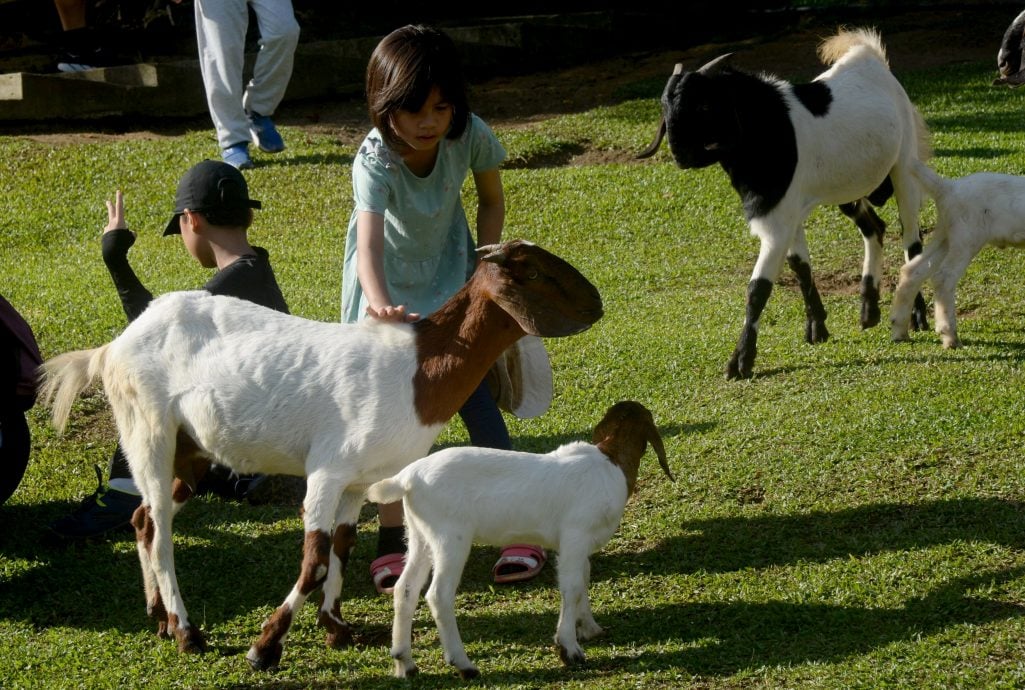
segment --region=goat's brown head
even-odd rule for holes
[[[499,245],[490,245],[477,249],[483,254],[478,272],[486,282],[484,286],[494,301],[513,318],[526,333],[543,337],[560,337],[583,332],[603,316],[603,307],[600,293],[581,273],[566,261],[532,243],[522,240],[513,240]]]
[[[670,480],[675,480],[668,465],[663,443],[650,411],[640,403],[628,400],[619,402],[612,406],[595,428],[592,437],[592,443],[614,463],[623,470],[627,482],[628,494],[633,493],[640,460],[650,442],[658,458],[659,463],[663,471]]]

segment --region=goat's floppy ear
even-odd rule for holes
[[[651,445],[657,456],[659,464],[670,481],[676,481],[668,465],[666,453],[662,439],[656,427],[652,425],[649,427],[647,440]]]

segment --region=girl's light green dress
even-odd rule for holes
[[[417,177],[406,166],[399,155],[389,149],[376,128],[371,131],[362,143],[354,161],[352,180],[355,205],[349,223],[344,254],[341,321],[354,322],[365,317],[367,303],[357,276],[356,219],[360,210],[384,215],[384,268],[389,293],[394,303],[425,316],[436,310],[465,283],[475,265],[474,242],[461,201],[462,185],[469,171],[479,172],[495,168],[505,159],[506,152],[489,127],[474,114],[460,139],[442,139],[434,169],[425,177]]]

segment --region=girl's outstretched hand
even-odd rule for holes
[[[389,305],[376,309],[368,305],[366,309],[366,313],[373,318],[400,323],[409,323],[417,321],[420,319],[419,313],[406,313],[405,307],[401,305],[397,306]]]

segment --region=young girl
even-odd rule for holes
[[[477,247],[500,242],[504,219],[504,196],[498,168],[506,152],[487,125],[469,110],[459,58],[452,40],[434,28],[407,25],[386,36],[375,49],[368,64],[366,84],[369,112],[374,128],[362,143],[353,164],[354,206],[346,237],[342,294],[342,321],[353,322],[368,316],[409,323],[436,310],[466,282],[476,265],[474,243],[461,202],[461,189],[468,170],[472,172],[477,194]],[[405,547],[401,503],[379,506],[378,556],[371,564],[371,574],[378,591],[389,593],[402,570]],[[473,445],[507,449],[511,447],[508,432],[498,407],[483,382],[460,411]],[[507,546],[493,571],[496,583],[523,580],[535,576],[547,559],[543,549],[529,545]]]

